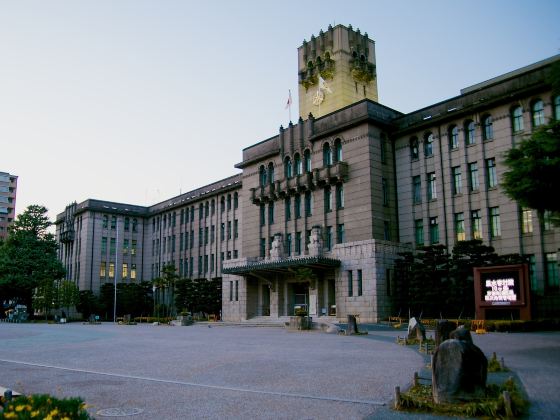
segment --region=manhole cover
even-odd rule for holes
[[[109,408],[105,409],[98,410],[96,414],[100,416],[107,417],[118,417],[131,416],[139,414],[143,412],[144,410],[140,408]]]

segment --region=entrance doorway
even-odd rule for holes
[[[262,295],[261,308],[261,315],[264,316],[270,316],[270,288],[268,284],[263,284],[262,287],[262,292],[261,297]]]
[[[291,283],[290,286],[291,291],[290,296],[290,313],[296,315],[303,313],[308,314],[309,308],[309,282],[303,283]]]

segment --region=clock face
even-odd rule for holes
[[[313,96],[312,101],[315,106],[319,106],[323,101],[324,99],[324,95],[323,93],[319,88]]]

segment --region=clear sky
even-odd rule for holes
[[[352,24],[375,41],[380,103],[406,113],[459,94],[459,89],[560,53],[560,1],[479,0],[431,1],[282,1],[66,0],[0,0],[0,170],[18,175],[17,214],[30,204],[46,205],[53,219],[69,202],[95,198],[141,205],[152,204],[239,172],[232,166],[241,160],[241,149],[278,133],[279,126],[288,124],[288,113],[284,108],[290,88],[293,94],[292,120],[297,120],[297,47],[330,24]]]

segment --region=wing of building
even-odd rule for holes
[[[15,210],[17,190],[17,181],[18,177],[12,174],[5,172],[0,172],[0,240],[6,238],[7,236],[9,226],[13,223],[15,216]]]
[[[357,30],[337,24],[298,48],[300,120],[280,130],[278,134],[242,150],[242,161],[235,165],[240,173],[149,207],[93,200],[71,204],[57,218],[57,236],[60,242],[60,255],[70,278],[82,288],[98,292],[103,282],[131,282],[156,278],[165,264],[174,264],[181,277],[222,279],[222,315],[225,320],[243,320],[258,316],[280,317],[292,315],[296,307],[304,308],[313,316],[330,316],[345,320],[346,314],[359,314],[362,321],[376,321],[391,315],[392,268],[398,253],[422,245],[441,243],[451,249],[457,241],[479,238],[494,247],[499,254],[520,253],[530,257],[533,292],[543,298],[535,310],[543,314],[559,305],[558,294],[544,293],[558,288],[558,254],[560,246],[560,229],[553,227],[549,220],[538,221],[536,211],[521,208],[504,194],[500,186],[504,153],[539,126],[553,119],[560,119],[560,98],[551,94],[550,75],[553,64],[560,62],[559,55],[462,90],[459,96],[405,115],[378,103],[374,42]]]

